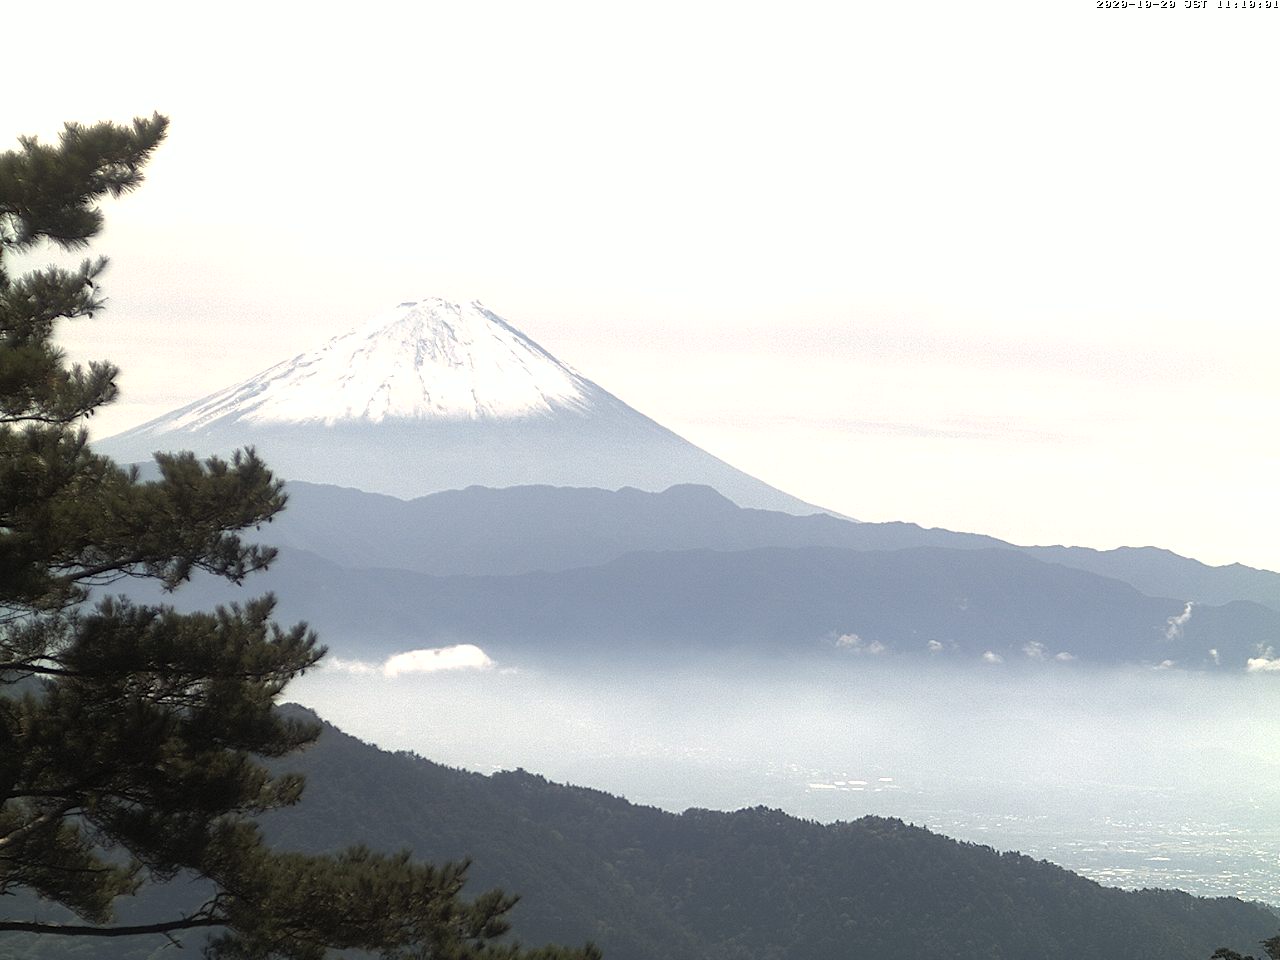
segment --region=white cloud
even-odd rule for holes
[[[379,672],[378,666],[359,660],[349,660],[330,656],[321,661],[323,669],[345,672],[358,675],[371,674]]]
[[[1056,654],[1054,658],[1056,661],[1065,662],[1075,661],[1077,657],[1069,652],[1063,651]]]
[[[987,663],[996,664],[1003,663],[1004,659],[1002,656],[992,651],[989,650],[983,653],[982,658],[983,662]]]
[[[328,657],[321,662],[325,669],[345,672],[355,675],[370,675],[380,673],[387,678],[395,678],[406,673],[422,673],[464,669],[488,669],[495,664],[478,646],[470,644],[462,644],[439,648],[428,648],[412,650],[393,655],[379,665],[365,661]]]
[[[1192,613],[1193,603],[1189,601],[1185,604],[1183,612],[1176,616],[1168,618],[1166,625],[1165,636],[1167,640],[1173,640],[1180,639],[1183,634],[1183,627],[1190,620]]]
[[[1210,648],[1209,654],[1215,665],[1221,665],[1221,658],[1219,652],[1216,648]]]
[[[1045,661],[1047,652],[1045,645],[1037,641],[1030,641],[1022,646],[1023,653],[1030,659],[1040,661]]]
[[[1280,658],[1276,657],[1274,648],[1270,646],[1263,647],[1259,645],[1258,652],[1260,656],[1247,659],[1246,668],[1247,672],[1280,672]]]
[[[880,641],[874,640],[869,641],[865,640],[855,633],[841,634],[836,640],[836,647],[847,649],[858,654],[864,653],[874,655],[884,652],[886,648]]]
[[[462,669],[486,669],[493,666],[493,661],[477,646],[470,644],[460,644],[447,647],[413,650],[394,655],[383,664],[382,671],[385,676],[394,678],[402,674]]]
[[[1155,669],[1160,670],[1167,670],[1173,668],[1176,662],[1170,659],[1166,659],[1156,665]]]
[[[941,651],[944,649],[944,645],[939,641],[935,639],[929,640],[927,645],[928,649],[931,653],[936,653]]]

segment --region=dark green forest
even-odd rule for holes
[[[670,957],[752,960],[864,956],[887,960],[924,957],[1155,960],[1204,957],[1221,944],[1248,950],[1276,931],[1277,917],[1265,908],[1229,900],[1205,900],[1171,891],[1126,892],[1104,887],[1048,863],[944,837],[897,820],[872,817],[828,826],[760,808],[728,813],[692,810],[679,816],[588,789],[558,785],[524,771],[485,776],[452,770],[411,755],[382,753],[328,726],[316,747],[298,758],[311,786],[304,805],[269,815],[267,833],[283,846],[322,847],[325,823],[342,824],[326,842],[362,842],[378,848],[410,844],[417,855],[435,859],[473,857],[472,882],[526,892],[511,915],[517,929],[532,942],[597,942],[612,960]]]

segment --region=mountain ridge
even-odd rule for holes
[[[590,664],[644,662],[679,664],[700,656],[736,655],[744,672],[760,657],[856,664],[861,661],[980,663],[989,656],[1030,665],[1036,660],[1165,665],[1211,670],[1272,669],[1270,660],[1251,666],[1280,632],[1280,612],[1248,600],[1194,608],[1190,616],[1182,599],[1148,597],[1124,581],[1049,563],[1010,549],[958,550],[930,546],[878,551],[822,546],[738,550],[638,551],[596,566],[510,575],[432,575],[391,568],[352,568],[295,548],[283,548],[275,566],[246,588],[229,591],[222,583],[200,579],[164,601],[191,610],[271,590],[280,597],[278,617],[310,621],[340,658],[379,659],[411,649],[474,643],[506,665],[525,667],[557,663],[577,670]],[[164,600],[157,592],[136,594],[141,600]]]
[[[294,482],[289,485],[291,504],[272,529],[273,542],[326,556],[348,566],[397,568],[431,574],[513,574],[597,565],[634,551],[709,548],[729,551],[774,546],[834,546],[858,549],[895,549],[925,545],[957,549],[1011,548],[1040,560],[1128,582],[1148,596],[1215,605],[1248,599],[1280,611],[1280,574],[1237,565],[1214,567],[1155,548],[1120,548],[1109,552],[1080,547],[1017,546],[985,535],[922,527],[904,522],[854,522],[825,513],[802,516],[738,506],[710,488],[684,484],[659,492],[532,486],[497,489],[477,487],[437,493],[405,502],[351,489]]]

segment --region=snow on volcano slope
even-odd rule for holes
[[[173,430],[194,430],[225,419],[256,424],[357,421],[377,423],[389,418],[430,419],[478,419],[545,415],[558,410],[582,410],[594,386],[477,302],[463,307],[434,298],[420,303],[403,303],[392,312],[333,340],[317,351],[280,363],[244,382],[188,406],[138,429],[156,434]]]
[[[680,483],[705,483],[743,506],[813,514],[817,509],[733,468],[672,433],[569,368],[500,317],[477,303],[462,306],[438,299],[407,303],[309,353],[275,365],[247,380],[95,445],[100,451],[124,462],[146,461],[155,450],[192,450],[201,456],[228,455],[236,448],[254,445],[280,477],[346,486],[406,498],[474,485],[504,487],[533,483],[658,491]]]

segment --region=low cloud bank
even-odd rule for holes
[[[380,674],[389,678],[395,678],[405,674],[461,670],[486,669],[493,667],[494,663],[482,649],[472,644],[461,644],[446,647],[418,649],[395,654],[379,664],[331,657],[321,662],[327,670],[346,672],[355,675],[367,675]]]
[[[1280,657],[1275,656],[1274,647],[1259,648],[1257,657],[1247,659],[1246,668],[1248,672],[1275,672],[1280,673]]]

